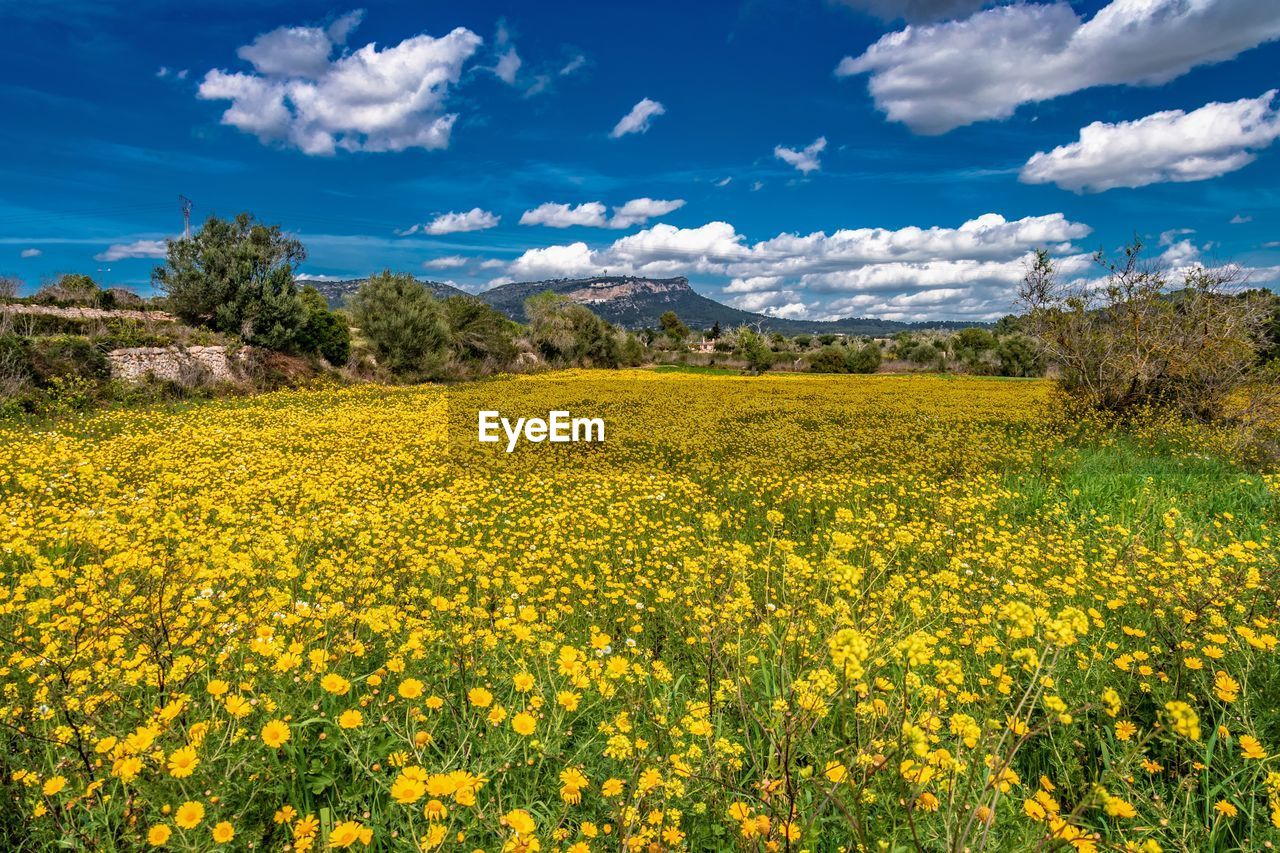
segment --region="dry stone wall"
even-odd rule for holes
[[[119,349],[108,352],[107,357],[113,378],[133,382],[143,381],[147,377],[190,384],[210,384],[234,382],[242,377],[251,353],[250,347],[242,347],[230,352],[226,346],[192,346],[188,347],[146,347]]]

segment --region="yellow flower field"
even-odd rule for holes
[[[1280,842],[1280,552],[1275,537],[1280,479],[1248,473],[1219,458],[1217,438],[1205,429],[1156,420],[1125,432],[1062,417],[1046,382],[924,377],[720,377],[631,371],[558,373],[458,386],[294,391],[165,411],[107,412],[45,428],[0,427],[0,839],[34,848],[167,849],[727,850],[1256,849]],[[605,444],[479,445],[476,410],[539,416],[554,408],[607,420]]]

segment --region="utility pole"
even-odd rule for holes
[[[193,203],[192,200],[185,196],[180,194],[178,198],[181,204],[184,223],[183,240],[189,240],[191,235],[190,226],[190,215]]]

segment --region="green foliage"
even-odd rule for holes
[[[849,346],[845,359],[848,372],[862,374],[875,373],[881,363],[881,352],[878,344],[871,342],[857,348]]]
[[[840,347],[830,346],[820,350],[810,358],[809,371],[816,373],[823,373],[840,374],[849,372],[844,350]]]
[[[428,378],[438,373],[446,359],[450,340],[450,329],[443,310],[423,284],[407,273],[395,273],[385,270],[368,279],[351,299],[351,309],[354,322],[373,348],[379,364],[394,375],[412,379]]]
[[[547,362],[560,366],[615,367],[619,366],[621,355],[618,341],[611,326],[588,309],[550,291],[527,298],[524,305],[529,324],[529,337],[532,344]]]
[[[1023,334],[1010,334],[1000,338],[995,349],[995,353],[999,363],[999,375],[1009,377],[1032,377],[1044,375],[1045,365],[1042,353],[1033,340]]]
[[[659,319],[660,324],[664,332],[673,343],[678,343],[684,340],[690,333],[688,327],[682,322],[674,311],[668,310],[663,313]]]
[[[255,220],[251,214],[241,213],[233,221],[211,216],[190,239],[168,240],[166,265],[153,270],[152,281],[166,294],[169,310],[187,323],[241,336],[247,342],[273,349],[296,351],[304,313],[293,280],[293,268],[307,256],[303,244],[285,234],[279,225],[266,225]]]
[[[110,372],[109,365],[104,355],[87,337],[70,335],[59,335],[30,339],[28,346],[31,373],[37,384],[44,387],[71,380],[98,381],[108,379]]]
[[[349,328],[341,316],[329,310],[327,301],[318,290],[310,286],[304,286],[298,296],[303,310],[303,319],[297,335],[298,349],[303,352],[316,352],[323,356],[331,365],[342,366],[349,360],[351,340]]]
[[[748,369],[753,373],[758,374],[767,370],[772,366],[774,358],[773,353],[764,337],[750,327],[744,326],[739,328],[736,335],[737,343],[735,354],[746,361]]]
[[[32,300],[38,304],[94,306],[99,305],[103,294],[98,285],[91,277],[81,274],[64,274],[53,283],[43,286],[35,295]]]
[[[468,297],[454,296],[443,301],[443,310],[449,330],[449,343],[455,357],[465,362],[471,362],[489,371],[507,370],[516,360],[518,353],[514,340],[520,328],[503,314],[480,300]]]

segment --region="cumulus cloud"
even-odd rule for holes
[[[977,11],[987,5],[992,5],[991,0],[840,0],[843,4],[872,15],[886,22],[904,20],[911,24],[965,16]]]
[[[1272,105],[1277,90],[1272,90],[1257,98],[1224,103],[1213,102],[1188,113],[1180,110],[1158,112],[1138,120],[1115,123],[1094,122],[1081,130],[1078,141],[1033,155],[1022,168],[1019,179],[1026,183],[1053,183],[1066,190],[1099,192],[1120,187],[1134,188],[1162,182],[1189,182],[1213,178],[1243,168],[1255,159],[1257,150],[1269,145],[1280,136],[1280,112]]]
[[[150,258],[162,258],[166,256],[167,247],[165,240],[156,240],[140,239],[132,242],[113,244],[104,251],[95,255],[94,259],[98,261],[112,262],[127,259]]]
[[[416,224],[407,229],[396,232],[398,236],[408,236],[416,234],[441,235],[453,233],[478,231],[493,228],[499,224],[501,217],[478,207],[465,212],[451,212],[439,215],[427,224]]]
[[[644,197],[630,200],[624,204],[613,208],[613,214],[609,222],[609,228],[626,228],[645,223],[650,219],[665,215],[684,206],[686,202],[682,199],[665,200]]]
[[[363,12],[352,12],[326,27],[283,27],[261,35],[237,54],[254,68],[252,73],[210,69],[198,88],[199,99],[230,101],[221,122],[253,134],[264,142],[284,144],[312,155],[333,155],[337,150],[398,151],[410,148],[439,149],[447,147],[457,114],[446,112],[445,103],[451,87],[458,82],[463,66],[483,41],[472,31],[460,27],[438,39],[423,33],[382,49],[371,43],[333,58],[362,18]]]
[[[547,202],[524,212],[519,221],[521,225],[540,225],[556,228],[565,228],[575,226],[603,227],[606,223],[606,206],[599,202],[589,202],[573,206],[567,204]]]
[[[521,215],[520,224],[564,228],[575,226],[604,227],[619,229],[645,223],[652,218],[665,215],[683,206],[686,202],[681,199],[663,200],[644,197],[630,200],[622,205],[613,207],[612,217],[606,215],[607,207],[601,202],[589,202],[575,205],[548,202],[526,211]]]
[[[631,133],[645,133],[649,128],[651,119],[666,112],[665,107],[659,102],[650,99],[646,97],[637,103],[615,126],[609,135],[613,138],[618,138]]]
[[[24,259],[30,259],[40,257],[43,253],[41,249],[35,248],[28,248],[21,250],[20,257]]]
[[[450,255],[427,260],[423,262],[422,267],[429,269],[456,269],[464,266],[469,262],[466,257],[458,255]]]
[[[495,38],[495,43],[500,52],[496,66],[492,70],[497,77],[509,85],[515,85],[517,74],[523,63],[511,41],[511,36],[504,20],[500,20]]]
[[[825,136],[820,136],[814,142],[802,149],[796,150],[779,145],[774,148],[774,155],[806,175],[810,172],[820,169],[819,155],[825,150],[827,143]]]
[[[1040,102],[1099,85],[1153,85],[1165,83],[1200,65],[1228,60],[1248,49],[1280,37],[1280,4],[1255,0],[1114,0],[1088,20],[1083,20],[1068,3],[1024,3],[985,10],[963,20],[912,27],[882,37],[859,57],[845,57],[835,70],[838,76],[870,74],[869,90],[880,110],[919,133],[939,134],[977,121],[1008,118],[1020,104]]]
[[[783,234],[752,244],[728,222],[710,222],[696,228],[679,228],[662,223],[594,249],[583,242],[528,250],[508,266],[507,274],[515,280],[616,273],[654,276],[699,275],[726,280],[721,292],[739,306],[753,305],[792,312],[791,316],[828,316],[819,302],[805,300],[804,294],[870,293],[883,300],[896,294],[964,288],[969,308],[955,310],[954,316],[999,315],[1007,312],[1031,250],[1046,246],[1062,261],[1064,274],[1073,274],[1091,264],[1090,255],[1079,252],[1072,242],[1086,237],[1092,229],[1057,213],[1012,220],[991,212],[954,227],[859,228],[807,234]],[[907,310],[904,302],[892,310]]]

